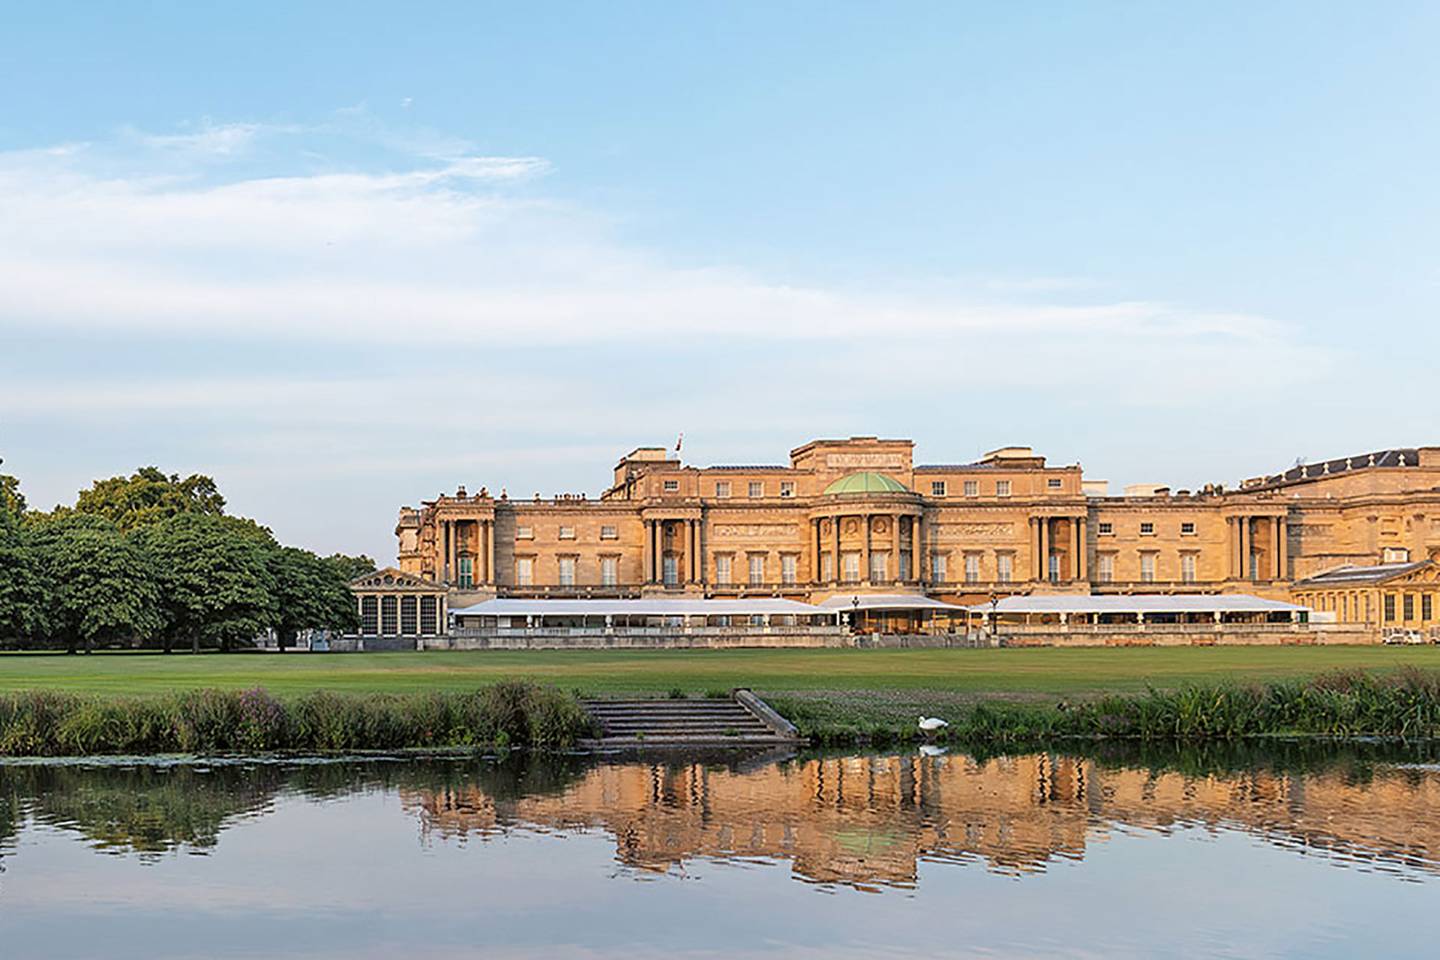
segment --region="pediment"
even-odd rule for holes
[[[444,592],[445,588],[439,584],[416,575],[406,573],[394,567],[387,567],[358,577],[350,582],[351,589],[357,589],[402,592],[412,591],[417,592]]]

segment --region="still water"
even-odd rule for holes
[[[890,754],[612,761],[275,761],[0,765],[0,956],[4,958],[164,958],[755,957],[1317,957],[1434,956],[1440,939],[1440,768],[1433,753],[1358,748],[1326,752],[1294,748],[1270,753],[1033,754],[1006,756]]]

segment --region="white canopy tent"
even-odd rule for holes
[[[832,621],[833,613],[808,604],[782,598],[762,597],[743,599],[660,598],[631,599],[546,599],[498,598],[450,611],[457,625],[519,625],[606,624],[631,624],[658,620],[664,623],[688,622],[702,618],[707,623],[753,622],[807,624]]]
[[[1013,596],[1002,598],[992,604],[981,604],[968,607],[970,613],[1010,622],[1055,621],[1065,623],[1074,618],[1090,618],[1092,622],[1201,622],[1299,620],[1309,609],[1292,603],[1242,594],[1186,595],[1148,595],[1077,595]]]

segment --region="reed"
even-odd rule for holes
[[[205,689],[155,697],[109,698],[46,692],[23,692],[0,695],[0,755],[25,756],[179,753],[202,754],[512,747],[563,751],[590,731],[590,720],[573,696],[553,688],[525,682],[503,682],[468,692],[357,695],[314,692],[291,698],[277,698],[261,688],[236,691]]]
[[[1440,671],[1405,668],[1391,672],[1339,671],[1304,679],[1280,679],[1262,683],[1206,683],[1080,700],[1043,703],[985,700],[968,704],[925,705],[909,698],[901,705],[839,695],[821,700],[776,696],[770,702],[812,740],[820,744],[895,743],[922,739],[913,719],[919,713],[942,716],[951,722],[941,739],[952,742],[1016,744],[1071,738],[1190,742],[1216,742],[1280,736],[1335,739],[1375,737],[1420,740],[1440,739]]]

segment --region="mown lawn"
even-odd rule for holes
[[[88,656],[0,653],[0,691],[43,689],[130,696],[202,687],[235,688],[262,686],[279,695],[315,690],[396,692],[470,688],[504,678],[526,678],[589,694],[665,694],[675,688],[694,695],[743,685],[781,698],[824,699],[829,692],[876,694],[893,703],[972,701],[983,697],[1022,700],[1069,698],[1209,681],[1247,681],[1310,675],[1336,669],[1391,669],[1408,664],[1440,670],[1440,647],[1257,647],[1213,648],[868,650],[578,651],[357,654],[173,654],[97,654]]]

